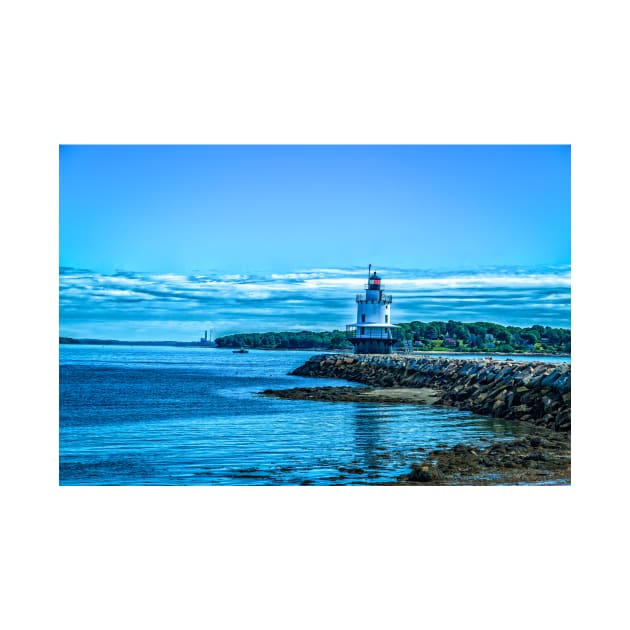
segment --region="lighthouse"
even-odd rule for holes
[[[357,354],[388,354],[392,352],[392,346],[401,339],[400,328],[391,323],[391,308],[392,296],[384,294],[380,276],[371,271],[371,265],[368,267],[368,282],[365,286],[365,295],[361,294],[356,295],[357,311],[357,320],[355,324],[351,324],[346,327],[346,336],[353,345]]]

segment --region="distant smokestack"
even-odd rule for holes
[[[205,332],[204,338],[207,342],[207,331],[208,333],[207,329]]]

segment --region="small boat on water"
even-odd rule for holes
[[[236,353],[248,353],[248,350],[242,347],[239,349],[234,350],[231,352]]]

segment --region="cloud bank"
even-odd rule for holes
[[[61,267],[60,272],[60,335],[64,336],[140,340],[158,339],[195,340],[207,329],[217,336],[238,332],[258,332],[288,330],[326,330],[342,328],[356,318],[355,295],[363,291],[367,270],[358,268],[293,270],[287,273],[259,274],[156,274],[134,271],[120,271],[113,274],[101,274],[89,270]],[[430,320],[491,321],[508,325],[526,326],[537,324],[570,328],[570,266],[530,268],[487,268],[457,272],[432,270],[378,269],[383,278],[386,292],[393,295],[392,316],[394,321]]]

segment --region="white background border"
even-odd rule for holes
[[[445,628],[617,627],[628,614],[621,608],[623,580],[614,579],[614,567],[627,568],[627,519],[618,482],[625,441],[618,394],[625,385],[614,373],[588,369],[602,356],[593,352],[589,328],[597,325],[603,339],[623,336],[616,269],[623,268],[624,234],[613,225],[620,208],[626,213],[627,80],[621,61],[629,53],[618,2],[601,2],[593,12],[567,2],[303,2],[127,2],[25,2],[2,11],[4,77],[3,224],[7,395],[3,426],[3,519],[4,627],[125,628],[151,627],[286,628],[427,626]],[[58,332],[58,145],[71,143],[541,143],[572,144],[574,392],[573,486],[556,488],[58,488],[57,336]]]

